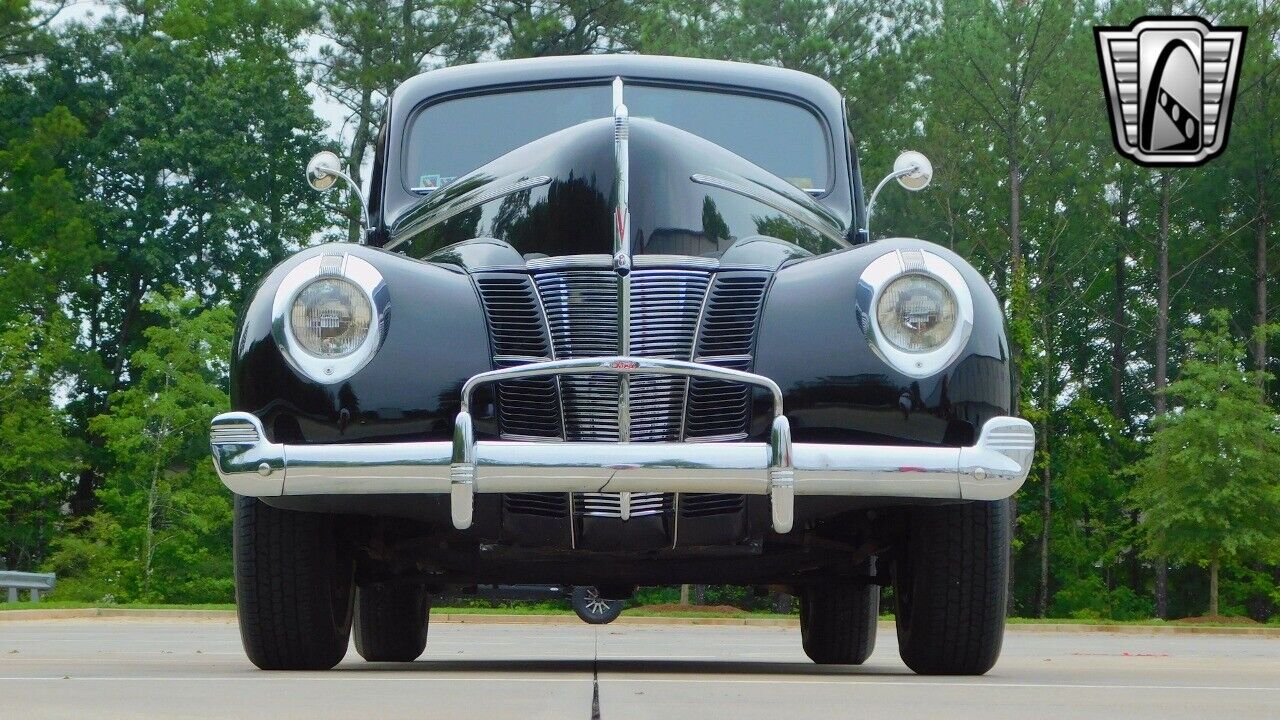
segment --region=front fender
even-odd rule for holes
[[[257,415],[275,442],[308,443],[443,439],[451,436],[462,384],[471,375],[491,369],[488,335],[480,301],[470,278],[460,271],[365,246],[346,244],[328,244],[303,250],[278,265],[262,280],[242,314],[230,368],[232,408]],[[272,335],[272,305],[282,278],[299,263],[318,254],[346,252],[370,262],[383,276],[391,298],[382,345],[369,362],[351,377],[336,383],[320,383],[292,369]]]
[[[797,442],[910,443],[959,446],[975,443],[980,426],[992,417],[1009,414],[1011,391],[1008,347],[1000,304],[981,275],[962,258],[942,246],[915,239],[889,239],[786,265],[777,272],[762,310],[754,370],[774,380],[783,388],[786,412]],[[868,264],[889,251],[908,248],[925,249],[952,263],[967,284],[974,301],[974,325],[971,336],[954,361],[940,373],[923,378],[912,378],[894,369],[873,352],[857,320],[855,296],[859,277]]]

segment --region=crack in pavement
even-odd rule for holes
[[[601,720],[599,693],[599,679],[598,675],[599,663],[599,637],[600,629],[596,627],[594,635],[594,643],[592,669],[593,673],[593,694],[590,720]]]

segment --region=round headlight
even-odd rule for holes
[[[363,290],[352,282],[336,277],[322,277],[311,282],[298,293],[289,312],[292,333],[298,344],[310,355],[324,359],[336,359],[348,356],[355,352],[367,338],[373,319],[372,306]]]
[[[889,283],[881,293],[876,309],[878,324],[883,337],[894,346],[906,352],[923,353],[938,349],[950,338],[957,325],[957,303],[954,295],[947,286],[930,276],[912,273],[900,276]]]

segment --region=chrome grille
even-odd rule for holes
[[[610,270],[569,270],[537,273],[536,284],[545,310],[556,359],[612,355],[618,353],[617,296],[617,274]],[[705,270],[643,269],[631,273],[631,355],[686,360],[691,358],[698,316],[711,278]],[[615,442],[619,439],[617,417],[619,382],[615,376],[591,375],[570,375],[560,377],[566,439]],[[639,442],[676,441],[680,438],[686,380],[667,376],[637,375],[630,380],[631,440]]]
[[[488,319],[491,343],[496,367],[502,368],[551,359],[551,345],[537,294],[529,277],[515,274],[488,274],[479,276],[476,280]],[[498,420],[504,438],[560,438],[562,433],[561,416],[556,380],[552,378],[530,378],[498,383],[495,389]]]
[[[680,498],[680,516],[694,518],[739,512],[746,508],[746,495],[736,494],[706,493],[681,493]]]
[[[210,435],[211,444],[220,445],[255,444],[261,439],[255,426],[247,422],[224,422],[213,426]]]
[[[695,361],[740,370],[750,370],[753,362],[755,331],[769,276],[762,272],[726,272],[717,275],[709,291],[697,338]],[[731,440],[744,438],[748,435],[751,416],[752,390],[744,384],[694,378],[689,386],[685,424],[685,439],[712,440]]]
[[[568,514],[568,498],[566,493],[533,493],[507,493],[503,495],[503,508],[508,512],[554,518],[565,518]]]
[[[698,320],[710,280],[708,272],[684,270],[637,270],[632,275],[631,320],[631,353],[636,356],[683,360],[691,359]],[[631,440],[638,442],[678,441],[681,437],[682,419],[688,383],[686,379],[672,376],[638,375],[631,378]]]
[[[493,353],[499,357],[523,357],[531,359],[549,359],[549,345],[546,329],[530,279],[526,276],[513,274],[495,274],[477,277],[477,283],[488,319]]]
[[[559,262],[529,265],[532,275],[507,272],[479,273],[477,279],[489,323],[496,368],[541,360],[605,356],[618,354],[617,273],[609,269]],[[704,261],[683,267],[639,267],[631,273],[630,354],[646,357],[699,361],[737,369],[751,369],[755,329],[769,273],[740,271],[717,272]],[[499,383],[495,391],[499,427],[504,437],[618,442],[619,379],[615,376],[582,374]],[[737,384],[655,375],[635,375],[630,378],[631,440],[638,442],[675,442],[685,439],[706,441],[740,439],[749,433],[751,390]],[[567,493],[512,493],[504,497],[506,511],[560,518],[569,512]],[[693,518],[741,511],[746,501],[741,495],[699,494],[681,496],[680,515]],[[620,493],[574,493],[573,506],[576,515],[621,518]],[[676,504],[673,493],[631,493],[629,517],[671,513]]]
[[[624,501],[624,493],[594,492],[575,493],[575,506],[579,514],[587,516],[621,518]],[[673,499],[671,493],[649,492],[630,492],[625,500],[629,517],[636,517],[662,514],[672,510]]]
[[[537,288],[543,304],[556,359],[613,355],[618,351],[617,304],[617,276],[612,270],[572,270],[536,274]],[[602,375],[568,375],[560,377],[560,386],[565,440],[618,441],[616,410],[619,399],[619,385],[617,377]]]

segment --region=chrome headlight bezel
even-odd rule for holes
[[[353,376],[375,355],[385,335],[389,305],[389,293],[381,273],[368,261],[348,253],[321,254],[302,260],[283,277],[274,297],[272,311],[272,334],[286,360],[293,369],[315,381],[328,384],[339,382]],[[366,336],[353,351],[343,357],[327,358],[317,356],[306,350],[295,336],[290,319],[292,309],[302,291],[315,281],[326,277],[347,281],[360,290],[372,309],[372,320]]]
[[[937,254],[921,249],[901,249],[888,252],[872,261],[861,274],[857,294],[858,321],[872,350],[890,366],[907,376],[918,378],[934,375],[951,364],[965,347],[972,332],[974,314],[973,299],[967,284],[957,269]],[[940,283],[951,292],[956,304],[956,323],[948,339],[935,349],[922,352],[910,352],[897,347],[886,338],[878,319],[877,307],[884,291],[895,280],[912,274],[926,276]]]

